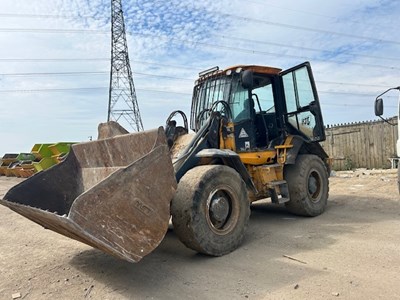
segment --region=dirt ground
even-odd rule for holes
[[[296,217],[287,213],[284,208],[265,203],[253,205],[249,228],[243,245],[233,253],[219,258],[212,258],[197,254],[183,246],[171,230],[158,248],[139,263],[133,264],[116,259],[95,249],[42,228],[4,207],[0,206],[0,299],[11,299],[19,296],[24,299],[248,299],[400,299],[400,208],[396,182],[396,173],[392,171],[361,171],[354,172],[339,172],[330,179],[330,199],[326,212],[317,218]],[[19,183],[21,179],[0,177],[0,198],[12,186]]]

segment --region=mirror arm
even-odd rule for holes
[[[396,126],[397,124],[389,122],[389,120],[382,117],[383,116],[377,116],[386,123],[392,126]]]
[[[380,97],[387,93],[388,92],[392,90],[395,90],[396,89],[400,91],[400,86],[396,87],[390,88],[385,91],[376,97],[376,100]]]
[[[399,90],[400,92],[400,86],[396,87],[390,88],[385,91],[376,97],[375,101],[376,101],[382,96],[388,92],[392,90]],[[396,124],[390,122],[386,119],[381,116],[377,116],[386,123],[392,126],[396,126]]]

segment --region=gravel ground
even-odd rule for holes
[[[171,230],[158,248],[139,263],[133,264],[119,260],[85,245],[44,229],[4,207],[0,206],[0,299],[46,299],[336,299],[400,299],[400,222],[399,197],[396,184],[396,172],[392,170],[358,170],[354,172],[337,172],[330,180],[330,198],[326,212],[317,218],[303,218],[288,214],[284,208],[266,203],[253,204],[249,228],[243,245],[233,253],[219,258],[212,258],[197,254],[183,246]],[[22,181],[21,179],[0,177],[0,198],[12,186]]]

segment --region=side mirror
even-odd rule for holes
[[[242,87],[246,89],[252,89],[254,85],[254,79],[253,72],[250,70],[246,70],[241,73],[241,77]]]
[[[383,114],[383,99],[381,98],[377,98],[375,101],[375,115],[378,116],[382,116]]]

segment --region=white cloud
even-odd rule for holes
[[[303,1],[275,0],[196,1],[126,0],[124,4],[130,54],[139,104],[144,125],[147,129],[162,125],[172,109],[181,109],[189,113],[193,81],[199,71],[217,65],[224,67],[239,64],[259,64],[288,68],[305,60],[311,61],[320,93],[325,122],[330,124],[373,119],[373,98],[387,87],[399,85],[399,52],[400,42],[397,37],[400,4],[393,0],[324,1],[308,0]],[[1,0],[0,28],[84,29],[105,31],[105,33],[70,33],[8,32],[0,29],[0,74],[20,73],[103,72],[99,74],[82,74],[78,76],[0,76],[0,153],[26,151],[36,142],[49,142],[63,140],[87,140],[89,136],[96,136],[97,123],[106,120],[108,96],[107,92],[110,50],[110,0],[63,0],[43,1]],[[79,58],[83,59],[104,58],[98,61],[3,61],[12,58]],[[105,89],[25,93],[3,93],[4,90],[64,89],[101,87]],[[388,98],[394,101],[385,107],[387,116],[396,114],[395,98]],[[11,17],[4,14],[50,15],[47,17]],[[54,15],[72,17],[54,19]],[[146,76],[142,74],[153,74],[161,76]],[[376,39],[362,39],[356,36]]]

